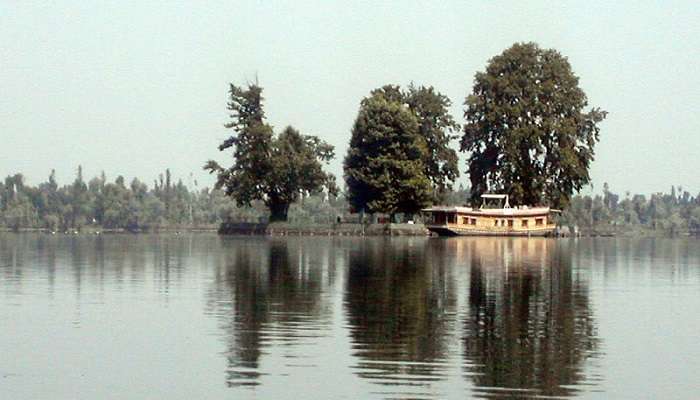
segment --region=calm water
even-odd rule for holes
[[[700,241],[690,239],[581,239],[577,240],[478,238],[427,239],[341,238],[221,238],[214,235],[78,237],[0,234],[0,399],[216,399],[220,398],[301,399],[626,398],[700,398]]]

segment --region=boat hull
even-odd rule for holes
[[[425,228],[439,236],[444,236],[448,237],[453,236],[492,236],[515,237],[535,237],[552,236],[555,227],[550,227],[527,230],[503,230],[469,229],[455,227],[437,226],[430,226],[430,225]]]

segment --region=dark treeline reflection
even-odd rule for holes
[[[442,379],[447,365],[444,361],[450,354],[449,338],[455,325],[456,311],[456,284],[440,250],[443,241],[378,239],[363,241],[349,251],[345,304],[354,354],[359,360],[356,370],[358,375],[375,383],[394,385],[428,386],[432,382]]]
[[[569,396],[574,394],[573,386],[584,383],[584,361],[598,350],[598,340],[586,283],[577,277],[572,267],[571,250],[568,242],[543,239],[516,239],[512,240],[475,240],[468,242],[470,263],[469,308],[464,331],[464,354],[468,376],[475,384],[477,393],[488,396],[497,393],[502,397],[521,398],[528,395]]]
[[[225,265],[217,270],[209,304],[210,309],[220,320],[226,336],[227,347],[226,356],[227,360],[226,383],[230,386],[259,385],[261,376],[260,363],[268,348],[292,346],[308,342],[313,343],[331,323],[331,311],[329,302],[325,300],[327,288],[334,280],[333,261],[328,247],[314,246],[304,246],[301,239],[225,239],[221,242],[227,252]],[[300,354],[285,354],[288,360],[304,356]]]

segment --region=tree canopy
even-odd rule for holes
[[[352,130],[352,134],[344,165],[348,201],[355,210],[393,214],[400,212],[414,213],[429,204],[433,196],[431,182],[426,172],[425,161],[429,155],[426,140],[421,136],[418,120],[410,108],[392,96],[397,93],[389,88],[374,91],[370,96],[362,100],[359,112]]]
[[[575,76],[567,59],[554,49],[541,49],[536,43],[517,43],[489,61],[485,71],[476,73],[473,91],[466,99],[464,135],[461,140],[461,150],[469,153],[468,170],[471,182],[471,195],[474,202],[483,192],[492,191],[509,193],[514,203],[527,204],[546,204],[558,208],[566,207],[571,195],[590,181],[588,169],[594,157],[594,147],[599,138],[599,124],[608,113],[597,108],[584,110],[588,105],[587,97],[579,85],[579,79]]]
[[[227,107],[231,114],[232,121],[224,125],[235,132],[218,147],[220,151],[233,147],[234,164],[230,167],[224,168],[214,161],[208,161],[204,168],[217,175],[216,187],[224,189],[226,194],[232,197],[239,206],[250,206],[253,201],[260,200],[270,209],[270,221],[286,220],[290,204],[296,201],[300,196],[325,189],[334,195],[337,190],[334,177],[324,172],[321,165],[334,157],[333,147],[315,136],[303,135],[293,128],[288,126],[280,135],[275,136],[272,127],[266,123],[263,108],[262,88],[256,85],[250,85],[245,89],[231,84],[229,92],[230,100]]]
[[[438,92],[431,86],[415,86],[412,82],[405,91],[399,85],[386,85],[373,91],[372,94],[380,94],[389,100],[406,105],[416,118],[418,123],[418,132],[426,142],[427,150],[424,160],[425,173],[431,182],[435,202],[444,202],[446,194],[451,190],[452,186],[459,175],[458,157],[456,151],[450,147],[452,141],[459,137],[455,134],[460,127],[449,112],[451,101],[444,95]]]

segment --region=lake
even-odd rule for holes
[[[305,399],[630,398],[694,399],[700,396],[700,243],[697,239],[396,238],[303,237],[299,238],[227,237],[206,234],[166,235],[55,236],[33,234],[0,234],[0,399]]]

